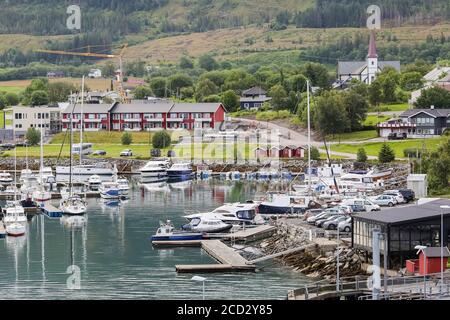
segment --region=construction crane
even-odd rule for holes
[[[123,102],[127,103],[131,102],[127,95],[123,87],[123,59],[124,53],[129,44],[125,44],[121,46],[120,54],[108,54],[96,53],[90,52],[90,46],[88,46],[88,52],[76,52],[56,50],[45,50],[43,49],[35,50],[35,52],[60,55],[83,56],[86,57],[107,58],[107,59],[114,58],[119,58],[119,71],[116,76],[117,88],[119,94]]]

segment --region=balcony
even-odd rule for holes
[[[165,120],[162,118],[144,118],[145,121],[150,122],[162,122]]]
[[[206,118],[196,118],[194,119],[196,123],[197,122],[211,122],[212,120],[212,118],[210,117]]]
[[[124,122],[141,122],[141,118],[129,118],[127,119],[123,119]]]
[[[142,128],[138,127],[134,127],[136,128],[124,128],[124,131],[131,132],[137,132],[142,131]]]
[[[186,119],[183,118],[167,118],[166,121],[169,122],[181,122]]]
[[[66,118],[67,119],[62,119],[62,122],[65,123],[69,123],[70,121],[70,119]],[[76,123],[80,122],[80,119],[72,119],[72,123]]]
[[[91,119],[87,118],[89,119],[84,119],[84,122],[87,123],[99,123],[103,120],[99,118]]]

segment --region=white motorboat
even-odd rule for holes
[[[117,174],[117,170],[115,166],[113,167],[109,164],[103,163],[99,163],[94,165],[83,165],[73,166],[72,171],[73,178],[75,182],[84,183],[93,175],[98,175],[102,181],[113,181],[114,176]],[[56,166],[56,173],[57,181],[64,182],[68,182],[70,173],[70,167],[64,166]]]
[[[147,162],[145,166],[139,169],[141,176],[142,179],[150,179],[153,181],[159,181],[163,180],[167,178],[167,171],[170,167],[170,163],[167,159],[163,161],[151,161]]]
[[[189,224],[184,225],[182,228],[184,230],[196,232],[215,233],[228,232],[233,226],[232,224],[228,224],[219,219],[211,219],[206,216],[195,218],[190,220]]]
[[[89,177],[88,182],[89,189],[93,191],[98,191],[102,182],[101,177],[97,175],[91,175],[93,176]]]
[[[22,169],[21,172],[19,180],[19,182],[21,185],[26,184],[36,184],[37,182],[37,178],[33,173],[31,169]]]
[[[314,201],[314,198],[310,196],[294,194],[284,193],[269,193],[267,201],[261,202],[258,208],[260,214],[295,214],[304,213],[307,209],[311,207],[311,202]]]
[[[120,191],[119,186],[117,182],[102,182],[99,189],[101,197],[104,199],[116,199],[120,198]]]
[[[64,214],[73,215],[81,215],[85,214],[87,210],[86,203],[81,197],[77,196],[72,196],[68,198],[61,200],[60,208],[63,212]]]
[[[15,237],[23,236],[26,232],[26,227],[23,225],[19,223],[12,223],[8,225],[5,228],[6,233],[10,236]]]
[[[34,191],[32,195],[33,202],[34,201],[39,202],[43,202],[51,200],[52,198],[51,192],[45,190],[43,186],[41,186],[41,187]]]
[[[129,195],[129,192],[130,188],[128,180],[124,178],[121,178],[116,181],[119,190],[120,196],[121,196],[125,197]]]
[[[190,221],[193,219],[197,218],[209,220],[220,220],[224,222],[224,223],[236,225],[237,224],[260,224],[264,223],[264,219],[259,215],[257,209],[259,204],[251,203],[234,203],[230,204],[225,204],[221,206],[210,212],[194,214],[183,216]]]
[[[160,226],[157,231],[155,235],[150,238],[153,244],[158,244],[159,241],[165,242],[176,241],[199,240],[203,239],[203,234],[199,232],[191,232],[180,230],[175,230],[173,225],[169,219],[166,223],[160,222]]]
[[[10,173],[4,171],[0,173],[0,184],[4,185],[8,185],[12,183],[14,181]]]
[[[23,207],[16,202],[9,202],[5,208],[4,211],[3,223],[4,223],[6,228],[9,224],[18,223],[24,226],[26,226],[28,220]]]
[[[54,175],[53,176],[52,168],[50,167],[43,167],[40,171],[40,172],[38,180],[39,184],[40,184],[49,189],[49,190],[53,190],[56,186],[56,179]]]
[[[174,163],[167,171],[167,175],[169,179],[183,180],[187,180],[191,179],[193,175],[193,171],[192,167],[190,163]]]

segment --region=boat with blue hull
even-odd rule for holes
[[[100,187],[99,189],[100,193],[100,196],[104,199],[119,199],[121,195],[121,193],[118,184],[114,182],[103,182]]]
[[[192,167],[190,163],[174,163],[167,171],[167,175],[169,180],[188,180],[193,178],[193,171]]]
[[[315,203],[313,197],[301,195],[281,194],[269,194],[269,198],[268,201],[264,201],[259,204],[258,211],[261,214],[275,214],[273,215],[282,214],[302,214]]]
[[[170,220],[169,220],[164,223],[160,223],[160,227],[158,228],[157,233],[150,238],[152,243],[159,242],[184,241],[197,240],[203,240],[203,234],[198,232],[191,232],[176,230]]]

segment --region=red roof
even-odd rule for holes
[[[374,31],[372,31],[370,37],[369,49],[367,58],[376,58],[378,57],[377,53],[376,44],[375,35]]]

